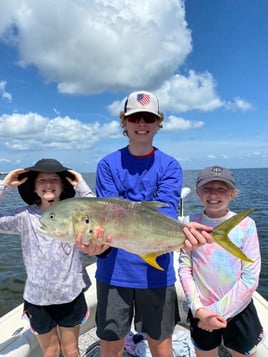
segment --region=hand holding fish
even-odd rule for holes
[[[212,232],[213,228],[201,224],[197,222],[190,222],[183,228],[183,232],[185,235],[186,239],[184,243],[184,247],[182,247],[186,250],[189,250],[197,248],[207,243],[211,243],[214,242],[213,237],[208,232]]]
[[[28,171],[29,170],[21,169],[17,169],[12,171],[11,171],[4,177],[3,182],[8,185],[12,187],[15,187],[20,185],[24,183],[27,179],[27,177],[22,178],[24,179],[19,179],[19,175],[23,173]]]
[[[104,235],[104,229],[100,228],[95,228],[93,233],[94,237],[96,240],[90,240],[86,243],[83,242],[83,235],[84,234],[80,233],[76,236],[76,246],[78,249],[91,256],[98,255],[102,254],[104,252],[111,247],[109,246],[111,245],[105,244],[103,243]],[[108,244],[111,238],[108,235],[105,240]],[[98,241],[99,238],[100,241]]]

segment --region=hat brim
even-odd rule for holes
[[[196,185],[197,189],[198,188],[210,182],[215,181],[220,181],[225,183],[232,187],[232,188],[236,188],[234,183],[227,179],[222,178],[218,177],[214,177],[212,178],[205,178],[200,180]]]
[[[150,113],[154,115],[155,115],[160,118],[160,113],[152,111],[153,110],[148,110],[141,108],[142,109],[138,109],[128,110],[127,113],[124,113],[125,117],[126,117],[133,114],[138,113],[145,112]]]
[[[47,172],[52,173],[50,172],[55,172],[57,173],[66,171],[70,169],[61,165],[62,164],[53,159],[43,159],[41,160],[40,160],[33,166],[25,168],[25,170],[28,170],[36,172]]]
[[[35,183],[35,179],[38,172],[41,172],[37,170],[31,170],[31,168],[27,168],[28,171],[19,175],[19,180],[23,179],[23,178],[27,177],[27,180],[22,184],[18,186],[18,191],[23,201],[30,205],[36,203],[38,199],[38,195],[34,192]],[[75,196],[75,191],[73,187],[66,178],[66,177],[70,177],[71,179],[75,179],[74,175],[67,171],[67,168],[63,167],[64,171],[57,172],[57,174],[61,177],[64,187],[62,194],[61,192],[60,200],[71,198]],[[52,172],[50,171],[41,171],[44,172]]]

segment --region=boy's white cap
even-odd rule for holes
[[[149,92],[143,91],[135,91],[137,92],[132,92],[128,97],[125,102],[124,109],[125,116],[140,112],[148,112],[160,117],[159,109],[159,105],[158,98],[153,94]]]

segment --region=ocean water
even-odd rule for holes
[[[268,189],[268,168],[262,169],[237,169],[233,170],[239,192],[238,197],[231,204],[230,208],[235,211],[238,212],[248,208],[257,208],[256,212],[252,213],[251,216],[256,222],[258,230],[262,257],[262,268],[258,290],[267,300],[268,298]],[[20,240],[18,236],[4,234],[0,234],[0,317],[22,302],[23,289],[26,276],[21,253]],[[196,170],[184,171],[184,185],[190,188],[191,192],[184,201],[184,213],[195,212],[200,211],[201,206],[195,194],[195,181],[198,174]],[[24,204],[15,188],[5,199],[1,205],[1,212],[10,207]],[[87,173],[83,175],[90,186],[94,189],[95,174],[91,173]],[[96,259],[93,257],[85,257],[85,263],[89,264]]]

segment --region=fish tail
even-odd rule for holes
[[[159,270],[163,270],[161,271],[165,270],[157,263],[156,258],[160,255],[154,254],[150,254],[146,255],[142,255],[140,256],[146,263]]]
[[[254,209],[247,209],[235,215],[223,222],[219,225],[213,229],[212,235],[216,243],[218,244],[230,253],[240,259],[244,261],[252,263],[254,261],[253,260],[249,258],[229,239],[228,234],[234,227],[238,224],[247,216],[254,211],[256,210]]]

